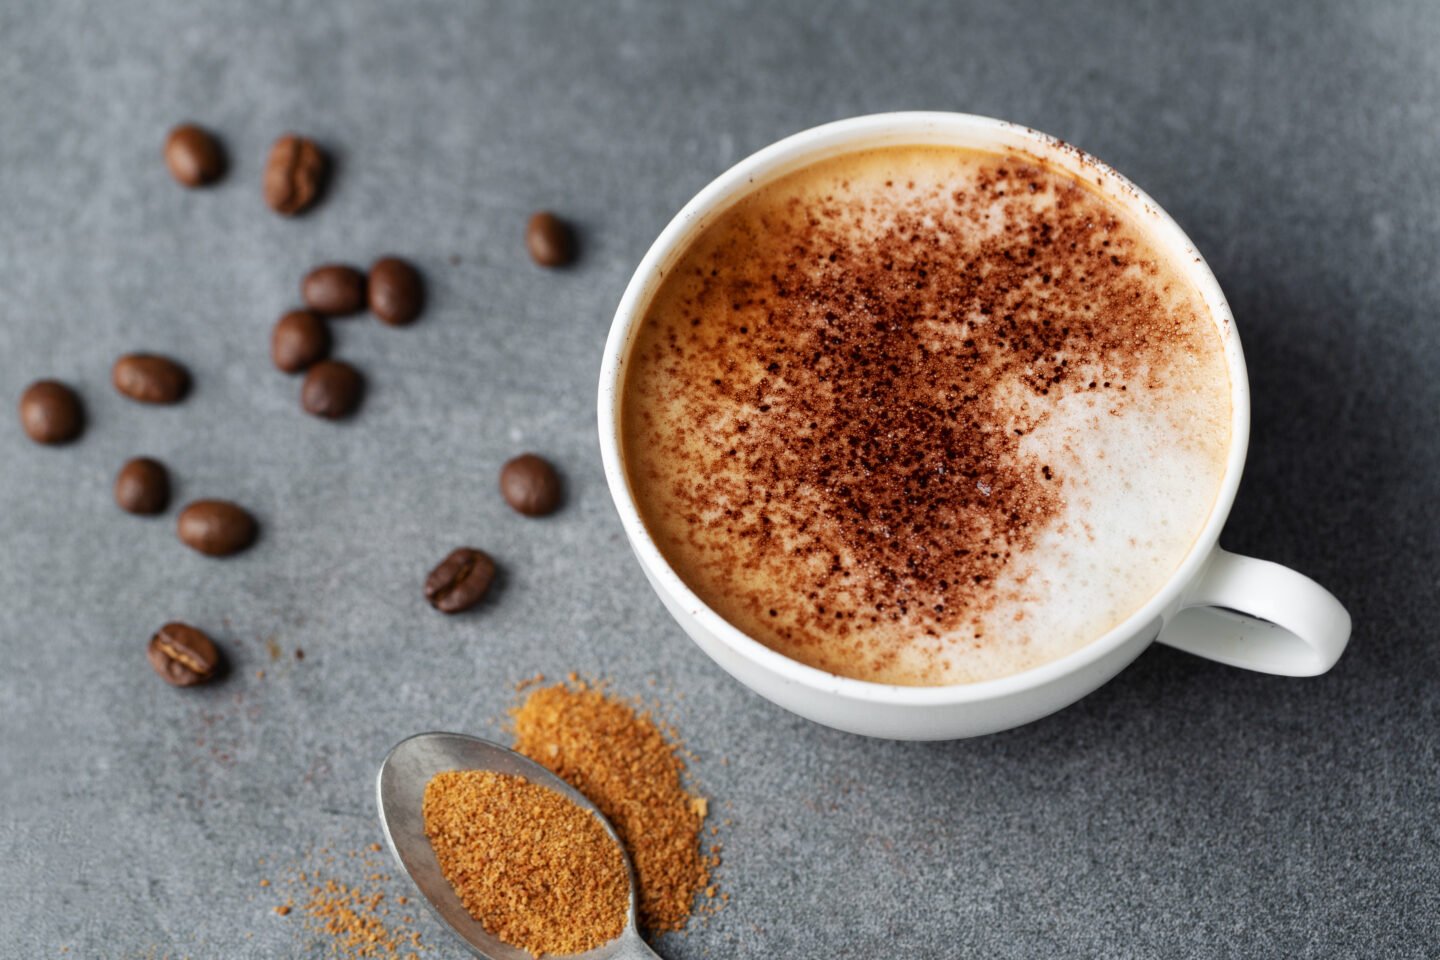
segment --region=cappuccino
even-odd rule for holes
[[[921,146],[874,149],[820,160],[766,183],[699,228],[654,292],[627,356],[621,405],[621,454],[641,516],[665,560],[704,602],[741,631],[788,657],[837,675],[905,685],[964,684],[1006,676],[1072,653],[1127,618],[1167,583],[1196,540],[1220,491],[1231,439],[1231,392],[1222,336],[1198,292],[1153,242],[1138,219],[1074,175],[1024,155]]]

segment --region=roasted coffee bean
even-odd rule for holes
[[[84,427],[83,409],[78,395],[68,386],[55,380],[41,380],[30,385],[22,394],[19,405],[19,414],[23,430],[34,442],[50,445],[64,444],[78,438]]]
[[[175,361],[163,356],[147,354],[129,354],[118,359],[112,369],[112,381],[118,391],[136,401],[153,404],[173,404],[184,398],[190,387],[190,377],[185,368]]]
[[[562,266],[570,263],[574,256],[574,241],[572,233],[567,224],[548,211],[541,211],[532,215],[527,225],[526,244],[531,257],[537,264],[548,267]]]
[[[297,310],[285,314],[275,325],[271,340],[272,359],[276,367],[286,373],[295,373],[304,370],[327,356],[331,346],[331,338],[328,326],[320,316],[308,310]]]
[[[373,264],[368,277],[369,302],[370,310],[384,323],[394,326],[410,324],[418,317],[423,307],[424,291],[422,279],[415,267],[405,260],[393,257],[386,257]]]
[[[357,268],[340,264],[329,264],[314,268],[302,279],[301,292],[302,300],[314,311],[327,316],[342,316],[358,313],[366,308],[366,277]]]
[[[201,553],[216,557],[228,556],[249,547],[256,537],[257,525],[252,516],[240,506],[224,500],[199,500],[188,504],[180,513],[177,524],[177,535],[184,544]]]
[[[435,609],[447,614],[459,613],[472,607],[481,601],[491,586],[496,570],[493,560],[484,552],[470,548],[458,548],[448,555],[427,577],[424,588],[425,597]]]
[[[193,188],[207,185],[216,181],[223,175],[225,168],[225,157],[223,149],[215,137],[207,131],[195,125],[185,124],[172,129],[167,138],[164,149],[164,158],[171,174],[182,186]]]
[[[363,392],[363,380],[358,370],[345,362],[325,359],[309,369],[302,385],[301,402],[305,411],[313,415],[328,419],[340,419],[352,414],[359,405]]]
[[[528,516],[542,516],[553,512],[561,501],[561,486],[559,478],[551,464],[535,454],[524,454],[507,462],[502,468],[500,475],[500,489],[505,500],[515,510]]]
[[[152,667],[159,676],[171,685],[183,687],[204,683],[216,675],[220,665],[219,651],[212,640],[205,633],[194,627],[180,622],[172,622],[164,625],[150,639],[147,650],[147,657]]]
[[[129,460],[117,475],[114,487],[114,494],[117,504],[124,510],[133,514],[150,515],[162,513],[168,505],[170,497],[170,487],[168,473],[164,465],[154,459],[142,457]]]
[[[328,158],[315,142],[295,134],[286,133],[274,143],[264,170],[262,183],[264,200],[275,212],[291,217],[303,212],[314,203],[322,191],[328,170]]]

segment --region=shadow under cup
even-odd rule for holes
[[[1156,639],[1211,659],[1272,673],[1310,675],[1326,671],[1341,654],[1349,635],[1349,616],[1322,587],[1288,568],[1223,552],[1216,544],[1237,490],[1248,444],[1250,404],[1245,362],[1231,313],[1213,273],[1179,226],[1144,193],[1106,165],[1060,140],[1007,122],[963,114],[895,112],[836,122],[796,134],[741,161],[698,193],[668,225],[640,263],[620,302],[606,346],[599,385],[598,414],[601,449],[607,482],[630,543],[644,573],[672,615],[701,648],[735,678],[778,705],[817,722],[851,732],[898,739],[952,739],[1002,730],[1045,716],[1083,697],[1121,670]],[[899,686],[837,676],[790,659],[743,633],[702,602],[664,559],[641,518],[622,458],[621,407],[629,354],[640,322],[670,265],[684,255],[692,239],[737,200],[791,172],[836,155],[874,148],[942,146],[1018,156],[1078,179],[1142,224],[1151,243],[1198,291],[1221,339],[1231,384],[1231,438],[1223,476],[1208,520],[1170,579],[1144,605],[1106,633],[1073,652],[1023,672],[980,682],[930,687]]]

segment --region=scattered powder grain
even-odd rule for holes
[[[352,851],[343,859],[324,848],[307,855],[305,865],[287,871],[280,881],[289,891],[288,898],[274,907],[274,913],[292,923],[298,915],[309,936],[329,941],[325,956],[339,960],[417,960],[427,948],[417,930],[410,926],[414,918],[391,916],[386,899],[390,876],[376,871],[386,862],[374,856],[373,845],[365,851]],[[326,875],[342,865],[349,872],[358,868],[369,871],[366,881],[352,885]]]
[[[560,794],[522,778],[483,770],[439,772],[426,787],[423,804],[424,825],[442,870],[470,914],[501,940],[534,954],[570,954],[593,949],[618,937],[625,928],[629,903],[629,885],[622,854],[598,819]]]
[[[719,861],[715,851],[702,855],[699,836],[707,809],[704,799],[690,796],[682,787],[683,760],[651,716],[582,682],[572,674],[570,683],[535,689],[512,714],[516,749],[550,769],[588,797],[611,823],[629,854],[636,875],[638,915],[642,927],[656,933],[682,929],[691,914],[696,895],[710,885],[709,869]]]
[[[419,932],[393,929],[384,922],[387,911],[382,909],[383,893],[344,884],[332,878],[312,885],[309,896],[296,906],[305,914],[307,927],[313,932],[324,934],[332,939],[331,956],[368,960],[372,958],[415,958],[420,944]]]
[[[304,912],[308,926],[313,932],[322,933],[332,938],[332,955],[349,958],[391,958],[416,956],[413,952],[419,945],[419,933],[389,929],[384,920],[385,912],[380,908],[385,894],[347,885],[333,879],[312,885],[308,898],[297,905]]]

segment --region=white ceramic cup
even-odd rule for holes
[[[1285,567],[1223,551],[1217,542],[1237,490],[1247,450],[1250,404],[1245,362],[1231,313],[1214,275],[1179,226],[1139,189],[1107,166],[1067,144],[1027,128],[994,119],[952,113],[888,113],[834,122],[791,136],[744,159],[705,187],[667,226],[640,263],[619,304],[608,339],[599,384],[598,421],[605,476],[628,538],[645,574],[669,611],[696,643],[728,673],[774,703],[817,722],[850,732],[897,739],[951,739],[995,732],[1035,720],[1075,702],[1111,678],[1155,640],[1222,663],[1274,674],[1309,676],[1326,672],[1342,653],[1350,635],[1351,618],[1338,601],[1314,581]],[[1133,212],[1147,226],[1152,238],[1200,291],[1224,344],[1232,387],[1232,438],[1225,473],[1213,510],[1196,541],[1165,586],[1123,622],[1073,653],[1023,672],[983,682],[930,687],[899,686],[840,677],[787,658],[740,631],[703,603],[666,562],[641,519],[622,460],[620,409],[627,359],[635,334],[663,275],[695,235],[738,199],[777,177],[831,155],[884,145],[945,145],[1029,156],[1092,182],[1111,201]]]

